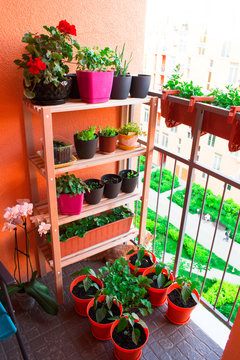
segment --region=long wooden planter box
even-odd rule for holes
[[[77,236],[70,238],[65,242],[60,242],[61,254],[61,258],[84,249],[95,245],[128,232],[130,230],[133,218],[133,216],[127,218],[116,221],[88,231],[84,237],[85,238],[81,238]]]

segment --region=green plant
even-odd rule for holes
[[[94,71],[108,71],[112,69],[114,65],[115,57],[115,52],[108,47],[106,47],[103,49],[99,49],[99,47],[95,47],[89,48],[85,46],[86,47],[81,47],[77,52],[76,56],[77,64],[77,68],[83,71],[85,70]]]
[[[53,143],[53,147],[55,148],[59,148],[68,146],[70,145],[63,142],[64,141],[54,140]]]
[[[90,182],[89,182],[87,186],[88,186],[89,190],[93,190],[98,189],[102,187],[102,184],[98,182],[94,181]]]
[[[144,261],[144,256],[147,255],[154,264],[152,253],[143,247],[144,246],[138,245],[139,251],[138,249],[136,254],[137,256],[137,258],[134,265],[136,267],[140,267],[142,263],[143,259]],[[136,252],[135,250],[131,249],[127,254],[128,255],[130,255]]]
[[[104,295],[104,289],[101,290],[100,290],[95,294],[94,305],[94,309],[96,312],[96,319],[97,323],[100,323],[106,318],[110,320],[113,318],[112,305],[113,307],[114,300],[116,301],[117,305],[119,304],[118,299],[114,296],[112,294],[108,295],[106,295],[103,301],[100,302],[101,306],[102,307],[98,308],[98,303],[99,305],[98,299],[100,295]]]
[[[140,128],[137,123],[129,122],[131,123],[126,124],[118,130],[119,134],[128,135],[141,135],[142,133],[141,129]]]
[[[68,173],[64,174],[66,175],[61,175],[60,177],[56,178],[56,186],[57,198],[58,196],[59,198],[60,194],[67,194],[71,197],[85,193],[88,188],[88,187],[81,179],[76,177],[74,174],[68,175]]]
[[[77,133],[77,138],[78,140],[87,141],[95,139],[97,135],[95,132],[95,131],[97,127],[95,126],[89,126],[88,128],[79,132],[78,130]]]
[[[139,345],[138,344],[141,334],[140,330],[134,325],[138,324],[140,325],[144,328],[146,328],[146,326],[144,322],[140,319],[136,313],[124,313],[122,317],[120,319],[117,328],[117,333],[124,331],[124,335],[127,335],[132,341],[135,345]],[[114,319],[118,319],[116,316]]]
[[[225,108],[230,109],[231,106],[239,106],[240,104],[240,96],[239,89],[235,88],[231,85],[227,85],[225,89],[227,90],[223,91],[222,89],[217,88],[209,90],[212,92],[208,95],[210,96],[214,96],[215,98],[214,102],[211,104],[213,105]]]
[[[190,295],[197,304],[199,301],[196,295],[193,291],[195,289],[196,289],[197,284],[195,281],[191,281],[190,278],[184,277],[178,276],[180,277],[176,277],[176,280],[177,284],[181,287],[175,289],[178,293],[180,297],[184,304],[186,304],[190,297]],[[174,282],[170,280],[165,286],[168,286]]]
[[[87,275],[86,276],[81,283],[78,284],[78,287],[81,288],[83,287],[86,293],[91,287],[97,288],[95,289],[99,290],[99,285],[93,281],[90,277],[90,275],[96,277],[98,277],[97,276],[93,269],[92,270],[89,266],[76,271],[69,276],[74,277],[75,277],[83,275]]]
[[[152,278],[153,279],[149,281],[152,282],[155,280],[157,281],[158,289],[166,287],[166,285],[170,280],[170,276],[171,272],[170,267],[166,265],[163,263],[157,263],[151,269],[151,271],[150,275],[155,269],[155,272]]]
[[[28,32],[22,37],[22,42],[27,44],[25,48],[27,53],[22,54],[22,59],[13,60],[18,67],[23,69],[24,86],[25,86],[24,94],[28,99],[32,99],[36,96],[35,89],[36,85],[41,82],[48,84],[52,83],[57,87],[62,81],[67,79],[65,75],[69,72],[69,68],[65,62],[70,62],[73,57],[73,47],[79,50],[80,46],[79,43],[73,39],[71,35],[76,35],[76,30],[74,25],[70,25],[66,20],[62,20],[57,27],[49,26],[51,27],[43,26],[43,27],[48,33],[48,35],[42,33],[40,34]]]
[[[117,132],[117,129],[113,128],[115,127],[110,127],[108,126],[104,129],[100,130],[100,135],[103,136],[108,137],[112,137],[116,136]]]
[[[161,184],[160,189],[160,193],[162,193],[171,189],[172,185],[173,177],[172,172],[168,170],[163,168],[162,171]],[[150,188],[154,190],[154,191],[158,191],[160,174],[160,169],[156,169],[158,170],[152,172],[151,175]],[[174,183],[174,188],[178,187],[180,185],[178,177],[175,174]],[[142,179],[142,183],[143,181],[145,179]]]
[[[135,178],[139,176],[138,172],[131,170],[123,174],[123,178],[124,177],[128,179]]]
[[[112,176],[101,180],[106,184],[109,183],[113,183],[115,184],[120,182],[120,180],[118,176],[116,175],[117,176],[112,175]]]
[[[126,60],[123,61],[123,59],[125,48],[125,42],[123,46],[123,47],[120,53],[118,53],[118,50],[116,46],[115,53],[115,60],[116,76],[120,75],[125,76],[126,76],[129,65],[132,60],[133,56],[132,52],[128,61]]]

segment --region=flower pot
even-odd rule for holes
[[[118,144],[119,148],[123,149],[124,150],[130,150],[135,149],[136,145],[137,145],[138,135],[134,134],[133,135],[129,135],[119,134],[119,142]]]
[[[76,73],[69,73],[71,74],[67,74],[67,78],[68,77],[72,79],[71,89],[70,90],[69,98],[74,99],[80,99],[79,90],[78,91],[77,75]]]
[[[106,197],[111,199],[117,197],[120,191],[122,183],[122,179],[119,175],[115,174],[106,174],[101,177],[101,181],[105,184],[104,189],[104,194]],[[111,182],[106,182],[108,181],[112,181],[110,180],[114,177],[115,180],[116,178],[116,182],[115,183]]]
[[[42,81],[35,86],[34,91],[37,95],[31,100],[33,104],[42,105],[54,105],[61,104],[65,103],[69,95],[71,87],[72,79],[66,77],[66,79],[60,82],[60,83],[57,87],[53,84],[55,83],[44,84]]]
[[[188,308],[183,308],[176,305],[170,300],[168,296],[167,295],[168,307],[166,314],[167,317],[172,323],[180,325],[184,324],[188,322],[190,318],[190,315],[193,310],[197,305],[197,304],[192,307]],[[168,295],[175,289],[181,287],[176,283],[171,285],[171,289],[168,294]],[[199,294],[196,289],[193,291],[199,300],[200,297]]]
[[[111,71],[99,72],[101,71],[81,71],[77,70],[77,76],[78,86],[80,97],[82,100],[88,103],[99,103],[106,102],[109,100],[111,92],[113,80],[113,72]]]
[[[30,310],[34,307],[35,303],[35,299],[28,295],[27,293],[23,292],[24,293],[19,292],[15,294],[17,301],[21,309],[25,311],[29,311]]]
[[[99,133],[101,132],[98,132],[99,140],[99,150],[100,152],[105,154],[112,153],[116,150],[116,146],[118,138],[118,134],[117,132],[115,136],[104,136]]]
[[[125,99],[127,98],[130,91],[132,76],[128,75],[124,76],[123,75],[113,76],[113,82],[111,94],[111,99]]]
[[[132,76],[132,81],[130,90],[130,94],[132,97],[139,98],[144,98],[147,96],[150,85],[151,79],[151,75],[138,74],[137,76]]]
[[[157,289],[153,287],[150,287],[148,290],[149,296],[148,300],[150,301],[152,306],[159,306],[163,305],[166,301],[167,297],[167,295],[171,290],[171,285],[167,287],[162,289]],[[146,276],[152,272],[155,273],[155,269],[152,270],[151,268],[144,271],[143,276]],[[173,281],[174,281],[174,277],[172,273],[170,275],[170,280]],[[161,272],[164,274],[164,270],[166,271],[165,269]]]
[[[96,152],[98,140],[98,136],[97,133],[95,139],[90,140],[86,141],[80,140],[82,139],[77,139],[77,134],[74,134],[74,142],[77,154],[80,159],[88,159],[94,157],[94,156]]]
[[[70,291],[72,296],[75,301],[75,309],[76,313],[82,316],[87,316],[87,307],[89,303],[92,299],[92,297],[91,297],[88,299],[81,299],[75,296],[72,291],[74,286],[78,284],[77,283],[84,280],[86,276],[87,275],[82,275],[73,280],[70,286]],[[93,276],[89,276],[92,280],[98,284],[100,288],[103,288],[103,284],[101,280]]]
[[[96,179],[89,179],[84,182],[88,185],[93,182],[96,182],[101,185],[101,187],[96,189],[91,189],[89,192],[88,189],[84,195],[84,197],[87,203],[94,205],[94,204],[98,204],[102,198],[104,189],[104,185],[100,180]]]
[[[112,322],[107,324],[99,323],[95,321],[90,317],[89,312],[92,307],[93,307],[94,303],[94,299],[92,299],[89,303],[87,307],[87,315],[89,320],[91,324],[91,329],[93,336],[99,340],[105,341],[111,339],[111,329],[116,320]],[[119,315],[123,314],[122,313],[122,306],[119,302],[118,306],[117,303],[114,299],[113,303],[119,307],[120,313]],[[98,298],[98,302],[102,302],[105,298],[107,296],[103,296],[103,295]]]
[[[59,212],[63,215],[77,215],[81,213],[82,206],[83,202],[84,195],[82,194],[70,197],[70,195],[66,194],[60,194],[58,199],[57,197],[57,199]]]
[[[126,175],[129,172],[134,172],[134,174],[138,174],[137,171],[132,170],[128,169],[126,170],[121,170],[119,173],[119,177],[120,175],[122,179],[122,183],[121,190],[126,193],[130,193],[134,191],[136,187],[138,181],[139,175],[136,177],[131,178],[127,178]]]
[[[142,275],[143,275],[144,271],[151,268],[156,262],[156,258],[154,254],[152,252],[148,251],[148,253],[150,253],[152,255],[153,263],[151,266],[147,267],[143,268],[145,267],[139,267],[139,268],[135,266],[132,263],[131,265],[130,258],[138,253],[137,252],[137,251],[127,256],[128,263],[130,268],[132,272],[136,273],[137,276]],[[145,251],[146,256],[148,256],[147,251]],[[137,273],[136,271],[137,269]]]
[[[118,320],[112,325],[111,332],[111,338],[114,345],[114,353],[115,357],[119,360],[137,360],[141,358],[142,352],[143,347],[145,346],[148,340],[149,336],[149,331],[146,325],[146,328],[143,328],[145,333],[146,339],[144,343],[140,346],[134,349],[128,349],[124,348],[117,344],[117,343],[114,339],[114,330],[118,324],[119,322],[119,320]],[[137,322],[136,319],[135,322]]]

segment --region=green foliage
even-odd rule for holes
[[[195,281],[191,281],[191,279],[186,277],[177,277],[176,280],[177,284],[182,288],[176,288],[177,292],[178,291],[181,298],[184,303],[186,304],[190,297],[191,295],[192,297],[197,304],[199,301],[195,293],[193,293],[193,290],[196,289],[196,283]],[[170,280],[169,284],[172,283]]]
[[[112,308],[112,307],[114,300],[116,300],[114,296],[110,294],[111,295],[106,295],[106,296],[102,302],[101,300],[101,307],[97,309],[98,302],[98,298],[100,295],[101,291],[96,294],[94,304],[94,308],[96,311],[96,319],[97,323],[102,323],[102,322],[105,318],[109,319],[113,317]]]
[[[222,305],[229,304],[233,304],[235,300],[239,285],[235,285],[224,281],[221,290],[218,300],[217,305],[217,307],[221,307]],[[217,280],[207,291],[204,295],[204,298],[212,305],[214,305],[219,289],[221,281]],[[238,305],[240,304],[240,300],[238,300]]]
[[[133,134],[137,135],[137,134],[141,135],[142,133],[140,128],[137,123],[130,122],[130,123],[124,125],[118,130],[119,134],[128,135],[135,135]]]
[[[94,181],[90,182],[86,185],[89,187],[89,190],[93,190],[101,188],[103,186],[100,182]]]
[[[152,280],[149,281],[152,283],[152,281],[156,280],[159,289],[162,288],[166,287],[167,284],[170,280],[170,273],[171,275],[170,267],[161,262],[156,264],[151,268],[151,272],[153,272],[155,270]]]
[[[64,175],[59,176],[61,177],[55,178],[56,182],[56,188],[57,196],[58,198],[60,194],[68,194],[71,196],[69,197],[76,196],[77,194],[81,195],[79,194],[85,193],[88,188],[88,187],[81,179],[76,177],[74,174],[68,175],[68,172]]]
[[[161,185],[160,189],[160,193],[162,193],[171,189],[172,185],[173,177],[172,172],[168,170],[163,168],[162,171]],[[160,169],[157,169],[157,170],[151,173],[151,175],[150,188],[156,191],[158,191],[159,182],[160,174]],[[180,185],[178,177],[175,174],[174,184],[174,188],[178,187]],[[145,179],[142,179],[142,183],[144,180]]]
[[[102,179],[102,182],[106,184],[109,183],[117,184],[118,183],[122,180],[121,179],[118,175],[114,175],[114,174],[110,176],[109,176],[106,178]]]
[[[79,132],[78,130],[77,133],[77,138],[78,140],[87,141],[95,139],[97,136],[96,132],[95,134],[96,126],[89,126],[88,128]]]
[[[107,71],[112,69],[114,65],[115,59],[115,52],[108,47],[106,47],[103,49],[99,49],[99,47],[94,47],[90,48],[86,46],[85,47],[81,47],[77,52],[76,56],[77,64],[78,69],[82,70],[97,71]]]
[[[69,276],[74,277],[75,277],[83,275],[88,275],[83,279],[82,283],[79,283],[78,286],[80,288],[84,288],[85,292],[86,292],[92,287],[94,287],[99,290],[99,285],[95,282],[89,277],[91,275],[95,277],[97,277],[93,269],[92,269],[88,266],[86,267],[76,271]]]
[[[132,341],[135,345],[137,345],[140,338],[141,333],[139,329],[135,327],[136,322],[144,328],[146,328],[146,326],[144,322],[139,318],[137,314],[133,313],[125,313],[124,312],[123,317],[121,317],[117,327],[117,331],[118,333],[124,331],[124,335],[127,335]]]
[[[115,53],[115,63],[114,63],[116,70],[116,76],[120,75],[125,76],[126,76],[128,68],[129,65],[132,60],[133,53],[132,55],[132,52],[128,61],[126,59],[123,61],[124,52],[125,48],[125,43],[124,43],[123,47],[120,53],[118,53],[118,50],[116,46]]]
[[[130,255],[136,252],[137,258],[134,264],[135,267],[141,267],[144,256],[147,255],[154,264],[152,253],[146,249],[141,245],[138,245],[138,248],[137,253],[135,250],[131,250],[126,254],[129,255]]]
[[[229,86],[226,86],[226,90],[224,91],[218,88],[212,89],[211,90],[211,94],[210,92],[209,96],[214,96],[215,98],[214,102],[211,104],[213,105],[225,108],[230,109],[231,106],[240,106],[240,96],[239,89],[235,88],[231,85],[227,85]]]
[[[126,170],[122,173],[122,177],[125,178],[129,179],[138,177],[139,175],[140,174],[136,171],[132,170]]]
[[[137,170],[140,172],[145,170],[145,163],[146,159],[145,156],[141,155],[140,158],[140,168]]]
[[[106,126],[106,128],[101,130],[100,131],[100,135],[106,137],[113,137],[117,135],[117,129],[116,129],[113,127]]]

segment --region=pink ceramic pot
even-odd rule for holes
[[[81,213],[82,206],[83,202],[84,195],[82,194],[70,197],[68,194],[60,194],[59,198],[57,199],[59,212],[63,215],[77,215]]]

